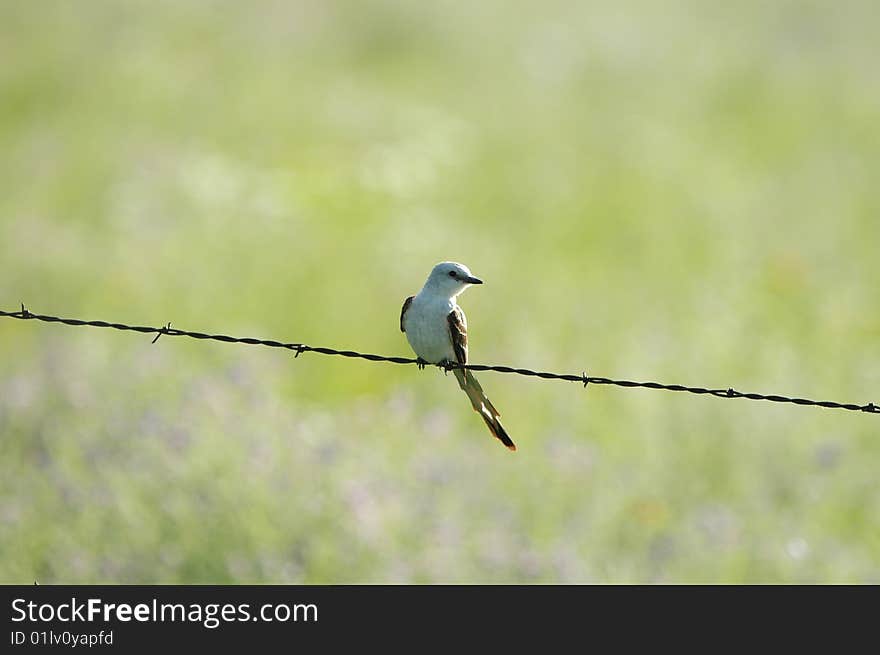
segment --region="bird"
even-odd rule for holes
[[[457,303],[457,297],[470,286],[483,284],[482,280],[474,276],[466,266],[457,262],[443,261],[434,266],[422,288],[417,294],[406,298],[403,304],[400,316],[400,327],[421,365],[432,364],[448,370],[450,362],[465,366],[468,362],[467,318]],[[500,414],[487,397],[471,370],[455,367],[451,367],[461,389],[466,393],[474,409],[483,419],[492,435],[499,440],[512,452],[517,448],[500,421]]]

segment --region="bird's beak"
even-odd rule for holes
[[[476,285],[477,284],[483,284],[483,282],[481,279],[471,276],[469,276],[465,278],[465,282]]]

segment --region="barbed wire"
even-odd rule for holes
[[[627,388],[642,388],[713,396],[720,398],[740,398],[806,406],[812,406],[880,414],[880,407],[872,402],[864,405],[831,401],[820,401],[789,396],[741,392],[731,388],[707,388],[655,382],[642,382],[595,376],[546,372],[500,365],[462,364],[449,362],[439,366],[447,371],[457,368],[475,371],[489,371],[548,379],[553,379],[582,383],[585,388],[590,384],[609,385]],[[240,344],[258,345],[295,351],[295,357],[307,352],[398,364],[415,364],[422,368],[426,365],[421,359],[380,355],[282,341],[204,333],[173,328],[169,322],[162,327],[136,326],[97,320],[85,320],[33,314],[22,303],[21,310],[14,312],[0,311],[0,316],[24,320],[33,320],[75,326],[86,326],[142,333],[155,334],[154,343],[163,335]]]

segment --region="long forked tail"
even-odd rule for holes
[[[517,450],[515,445],[500,422],[500,414],[485,395],[481,386],[470,370],[457,368],[453,370],[461,388],[467,395],[471,402],[473,409],[482,417],[493,436],[500,440],[511,452]]]

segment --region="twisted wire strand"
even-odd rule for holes
[[[455,368],[468,369],[474,371],[488,371],[532,377],[578,382],[586,387],[590,384],[609,385],[627,388],[643,388],[701,395],[709,395],[720,398],[741,398],[806,406],[812,406],[880,414],[880,407],[872,402],[865,405],[824,400],[817,400],[779,395],[741,392],[731,388],[707,388],[655,382],[643,382],[592,376],[585,374],[565,374],[532,370],[501,365],[461,364],[450,362],[441,367],[448,371]],[[291,342],[205,333],[174,328],[168,323],[162,327],[136,326],[98,320],[87,320],[50,316],[31,313],[22,305],[21,310],[13,312],[0,311],[0,316],[24,320],[31,320],[75,326],[86,326],[150,334],[155,334],[154,343],[163,335],[279,348],[294,351],[296,357],[305,352],[399,364],[425,365],[420,359],[380,355]]]

